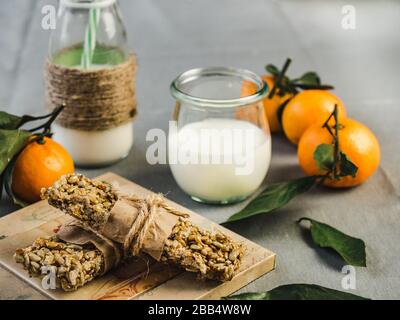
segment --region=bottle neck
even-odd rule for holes
[[[73,0],[60,0],[60,4],[56,27],[51,36],[49,46],[49,54],[50,60],[54,63],[70,67],[80,67],[86,69],[96,69],[119,64],[125,62],[129,54],[127,46],[126,31],[118,9],[116,0],[100,0],[92,2]]]
[[[99,9],[108,7],[114,5],[116,2],[116,0],[60,0],[60,7],[70,8],[81,9]]]

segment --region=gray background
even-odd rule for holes
[[[382,146],[382,163],[376,174],[363,186],[345,191],[319,189],[296,199],[280,211],[231,225],[232,229],[277,253],[277,270],[246,286],[242,291],[265,291],[279,285],[291,283],[313,283],[342,290],[342,261],[332,253],[315,248],[307,235],[295,222],[300,216],[308,216],[328,223],[350,234],[364,239],[367,244],[368,268],[356,268],[357,289],[350,292],[373,298],[400,298],[399,260],[400,226],[399,216],[400,162],[399,121],[400,75],[400,3],[396,1],[316,1],[282,0],[278,1],[256,0],[168,0],[121,0],[121,6],[131,46],[137,53],[139,64],[137,83],[139,114],[135,127],[135,144],[128,158],[111,167],[99,170],[81,171],[91,177],[106,171],[112,171],[155,191],[167,193],[170,198],[219,223],[244,205],[217,207],[196,204],[179,190],[166,165],[149,166],[145,160],[146,147],[145,134],[149,128],[161,128],[166,130],[174,102],[169,94],[169,83],[179,73],[194,67],[216,65],[228,65],[246,68],[262,74],[265,63],[283,64],[286,57],[294,59],[289,74],[296,75],[309,70],[317,70],[324,81],[335,85],[337,94],[344,100],[349,114],[368,125],[376,134]],[[42,70],[47,51],[49,32],[41,29],[41,7],[53,1],[0,0],[0,108],[18,114],[28,113],[39,114],[44,112]],[[295,148],[279,136],[273,136],[273,159],[266,183],[302,176],[297,163]],[[38,294],[5,271],[0,269],[0,298],[40,298]],[[355,31],[341,28],[342,7],[346,4],[354,4],[357,16]],[[6,215],[16,209],[4,197],[0,203],[0,216]]]

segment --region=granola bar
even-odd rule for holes
[[[49,204],[55,207],[77,219],[87,224],[92,228],[97,230],[104,225],[108,218],[111,209],[118,198],[117,194],[113,192],[111,185],[107,183],[87,178],[80,174],[69,174],[61,177],[52,187],[42,190],[42,198],[47,199]]]
[[[242,245],[234,242],[227,236],[219,232],[214,234],[201,229],[185,219],[180,218],[179,222],[174,227],[168,240],[166,241],[161,261],[166,262],[171,262],[179,265],[187,271],[192,272],[196,272],[200,278],[212,279],[222,281],[230,281],[240,266],[241,260],[244,253],[244,249]]]
[[[200,278],[204,278],[225,281],[231,280],[240,266],[244,251],[243,245],[235,242],[228,236],[219,232],[213,234],[194,225],[188,219],[180,218],[178,222],[174,227],[170,236],[165,242],[161,258],[162,262],[178,265],[188,271],[197,273]],[[69,174],[64,176],[50,188],[42,190],[42,198],[48,200],[49,204],[55,207],[87,224],[92,228],[99,231],[109,217],[112,208],[118,197],[109,184],[104,182],[91,180],[79,174]]]
[[[28,270],[31,276],[41,276],[44,267],[51,268],[56,277],[56,286],[61,288],[66,291],[73,291],[89,282],[102,273],[104,263],[104,259],[100,251],[90,245],[80,246],[62,241],[55,236],[48,238],[39,238],[29,247],[17,249],[14,255],[15,261],[24,265],[24,268]]]

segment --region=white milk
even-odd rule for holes
[[[169,160],[172,173],[178,184],[186,193],[198,200],[223,203],[238,201],[243,199],[253,193],[261,184],[269,168],[271,156],[271,137],[255,125],[246,121],[231,119],[209,119],[188,124],[176,131],[170,130],[169,141]],[[209,141],[212,147],[205,142]]]
[[[117,161],[127,156],[133,144],[133,122],[131,121],[120,126],[102,131],[86,131],[66,128],[56,124],[53,125],[54,131],[54,139],[66,148],[71,155],[77,165],[92,167],[107,165]],[[90,66],[90,70],[98,70],[113,67],[113,65],[107,64],[96,64]]]
[[[133,125],[131,121],[120,126],[102,131],[85,131],[65,128],[56,124],[53,125],[54,130],[54,139],[65,147],[71,155],[77,165],[84,166],[100,166],[110,164],[127,156],[133,143]]]

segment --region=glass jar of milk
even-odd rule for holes
[[[125,62],[129,56],[125,27],[124,27],[116,0],[60,0],[56,27],[51,36],[49,46],[49,61],[54,64],[66,67],[93,70],[108,69]],[[132,119],[116,127],[105,130],[82,130],[68,127],[55,123],[54,128],[54,139],[61,143],[71,154],[76,164],[85,167],[96,167],[111,164],[127,156],[133,143],[133,124]],[[91,42],[94,47],[90,65],[83,65],[84,46]],[[94,12],[96,16],[94,22],[89,19]],[[88,35],[88,31],[91,21],[94,25]]]
[[[171,92],[176,101],[173,122],[171,122],[168,141],[168,152],[169,164],[173,175],[179,186],[194,200],[205,203],[226,204],[242,201],[258,189],[265,177],[269,168],[271,156],[271,137],[262,102],[268,90],[266,83],[257,75],[247,70],[219,67],[214,68],[196,69],[187,71],[175,79],[171,85]]]

